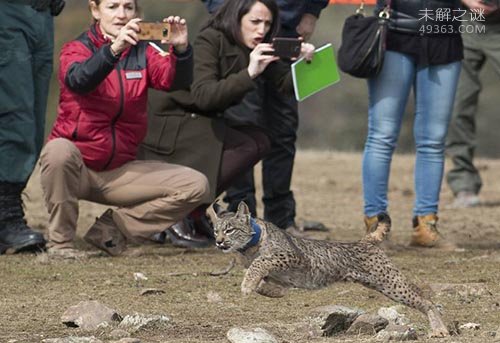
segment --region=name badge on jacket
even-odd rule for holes
[[[125,73],[125,76],[127,80],[137,79],[141,79],[142,77],[142,73],[139,71],[129,71]]]

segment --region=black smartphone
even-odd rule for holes
[[[266,53],[268,54],[280,57],[281,58],[285,58],[290,59],[299,57],[301,50],[301,46],[302,40],[297,38],[279,37],[275,37],[272,42],[272,47],[273,45],[274,52]]]

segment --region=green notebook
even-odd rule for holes
[[[297,101],[301,101],[314,94],[339,81],[340,79],[339,71],[337,65],[332,44],[329,43],[315,50],[313,60],[309,64],[302,58],[292,64],[292,72],[295,94]]]

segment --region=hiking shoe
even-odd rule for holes
[[[112,256],[119,256],[126,248],[126,239],[117,226],[113,219],[113,209],[107,209],[95,222],[89,229],[83,238],[86,242],[103,251]]]
[[[413,226],[414,230],[411,237],[410,246],[431,247],[435,246],[440,239],[440,235],[437,229],[437,224],[438,218],[436,214],[430,214],[425,216],[415,216],[413,219]]]
[[[366,230],[366,235],[362,240],[367,242],[371,242],[377,244],[385,250],[402,250],[402,247],[398,244],[394,243],[390,238],[391,238],[390,230],[391,232],[391,219],[389,215],[385,212],[381,212],[375,216],[370,217],[366,216],[364,218],[364,222]]]
[[[479,197],[476,193],[467,191],[460,191],[462,192],[458,192],[454,199],[454,201],[445,208],[450,209],[460,209],[467,208],[476,207],[480,205],[480,201]]]
[[[413,226],[414,230],[412,234],[411,240],[409,245],[415,247],[436,248],[444,250],[454,250],[457,248],[455,244],[444,239],[444,237],[438,232],[437,225],[438,218],[436,214],[430,214],[423,216],[415,216],[413,219]]]
[[[377,227],[378,223],[377,215],[369,217],[368,216],[364,216],[364,221],[366,232],[366,234],[369,234],[375,231]]]

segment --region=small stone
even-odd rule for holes
[[[227,336],[228,340],[232,343],[278,343],[277,339],[264,329],[260,328],[246,329],[239,328],[235,327],[237,328],[232,328],[228,331]]]
[[[397,311],[397,307],[393,306],[391,307],[382,307],[378,310],[377,314],[382,317],[388,320],[388,322],[393,324],[400,325],[408,325],[410,321],[402,314],[401,314]]]
[[[310,335],[315,336],[331,336],[346,331],[358,316],[364,313],[364,311],[336,305],[332,305],[328,306],[324,306],[313,309],[308,317]]]
[[[385,328],[389,324],[388,320],[380,316],[372,314],[362,314],[357,317],[347,331],[347,334],[353,334],[357,335],[360,334],[373,335]]]
[[[140,272],[136,272],[132,274],[134,275],[133,276],[135,281],[146,281],[149,279],[145,276],[146,275]]]
[[[479,330],[481,327],[481,325],[476,323],[466,323],[461,325],[458,327],[462,330],[466,329],[467,330]]]
[[[163,328],[171,322],[170,318],[164,315],[151,315],[147,316],[142,314],[137,314],[132,315],[128,315],[123,318],[119,325],[120,328],[127,328],[135,331],[143,329]]]
[[[418,336],[415,329],[409,326],[401,325],[389,324],[385,329],[379,332],[376,336],[376,340],[381,341],[400,341],[417,340]]]
[[[121,321],[121,316],[114,310],[97,301],[82,301],[76,305],[68,308],[61,317],[61,321],[66,325],[70,327],[79,327],[84,330],[96,330],[104,322],[110,323],[114,321]]]

